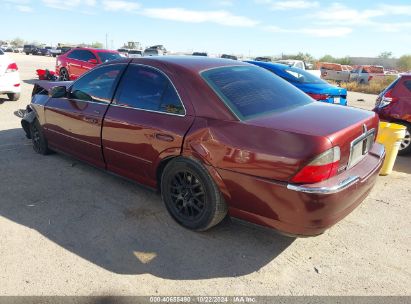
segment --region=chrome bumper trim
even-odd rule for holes
[[[330,187],[309,187],[291,184],[287,184],[287,189],[299,192],[309,193],[312,194],[330,194],[339,192],[347,188],[355,183],[359,181],[360,177],[358,176],[352,176],[342,181],[338,184],[334,186]]]

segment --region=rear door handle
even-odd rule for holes
[[[83,117],[83,120],[86,122],[94,124],[98,124],[98,119],[93,118],[89,117]]]
[[[170,142],[174,141],[174,137],[170,135],[166,134],[157,134],[155,135],[156,139],[168,142]]]

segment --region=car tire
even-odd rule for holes
[[[181,157],[178,157],[169,162],[166,166],[161,177],[161,193],[163,201],[169,213],[174,220],[185,228],[196,231],[205,231],[216,225],[224,219],[227,213],[227,206],[222,194],[205,167],[198,161]]]
[[[406,134],[404,139],[401,143],[398,153],[398,155],[406,155],[411,154],[411,124],[401,122],[397,124],[399,124],[404,126],[408,129],[406,129]]]
[[[26,55],[30,55],[30,53],[26,52]]]
[[[20,93],[10,93],[8,94],[7,95],[9,100],[12,101],[18,101],[20,98]]]
[[[59,74],[60,75],[59,78],[61,81],[69,81],[70,79],[68,71],[66,68],[61,68]]]
[[[46,155],[50,153],[50,151],[48,147],[48,143],[41,126],[37,119],[35,119],[30,125],[30,134],[33,146],[33,150],[38,153],[44,155]]]

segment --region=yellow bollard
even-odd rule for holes
[[[405,136],[405,132],[406,128],[404,126],[393,123],[384,122],[380,122],[379,127],[379,132],[377,138],[377,142],[384,145],[386,152],[386,157],[380,172],[380,175],[387,175],[391,173],[397,156],[399,147],[401,142]]]

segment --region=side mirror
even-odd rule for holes
[[[65,86],[54,86],[56,87],[52,87],[49,92],[49,97],[54,98],[62,98],[67,96],[67,90]]]
[[[98,63],[96,59],[90,59],[89,58],[88,63],[94,64],[97,64]]]

